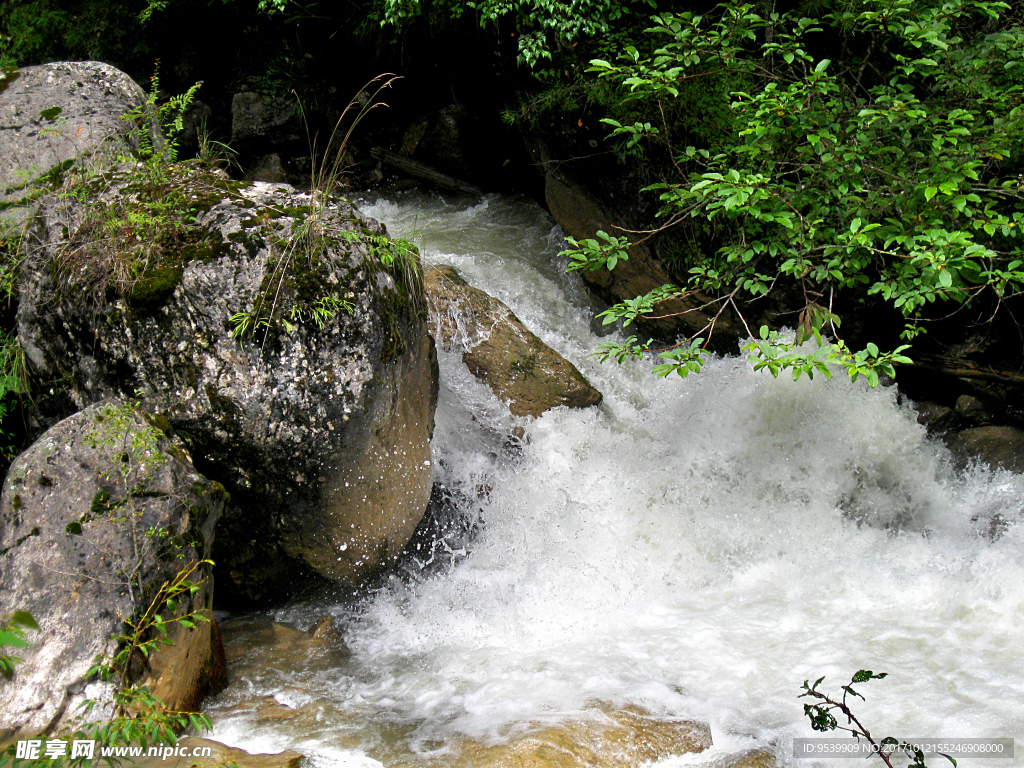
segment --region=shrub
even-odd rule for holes
[[[1024,136],[1021,66],[1024,61],[1024,33],[1001,2],[895,0],[891,3],[857,0],[815,20],[796,13],[762,14],[752,5],[729,2],[705,17],[687,13],[658,15],[648,33],[661,44],[648,54],[627,46],[615,61],[594,60],[590,71],[619,83],[624,101],[670,102],[685,97],[696,81],[711,75],[724,83],[733,118],[729,133],[705,147],[674,148],[672,125],[604,120],[626,145],[660,141],[672,150],[679,177],[648,187],[661,195],[662,230],[700,219],[714,226],[716,248],[691,254],[688,286],[668,286],[606,311],[606,320],[630,322],[655,310],[660,302],[700,291],[714,296],[714,311],[733,311],[744,324],[747,303],[783,289],[802,298],[795,340],[746,327],[754,342],[747,347],[761,369],[829,375],[829,364],[839,364],[855,379],[863,375],[873,384],[904,358],[905,345],[885,350],[870,342],[850,349],[840,331],[844,311],[869,305],[902,319],[902,340],[910,342],[938,318],[969,307],[995,312],[1024,285],[1024,196],[1018,155]],[[605,241],[570,242],[574,268],[602,269],[628,257],[628,240],[611,236]],[[665,353],[668,368],[684,375],[698,365],[705,346],[687,343]],[[632,340],[605,350],[606,356],[638,356],[649,347]],[[813,338],[819,347],[811,353],[797,347]],[[714,322],[694,337],[709,338]]]

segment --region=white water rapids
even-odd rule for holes
[[[822,688],[833,693],[859,669],[889,672],[887,679],[863,684],[854,710],[877,735],[944,738],[1017,737],[1018,758],[963,760],[962,768],[1024,764],[1024,477],[978,469],[956,475],[943,445],[928,440],[909,405],[898,406],[896,388],[869,390],[862,382],[773,379],[740,357],[713,360],[699,376],[658,380],[647,363],[602,364],[587,356],[601,341],[590,332],[592,311],[577,277],[564,275],[557,232],[544,212],[526,201],[491,198],[477,204],[414,192],[362,205],[364,211],[420,245],[425,264],[453,264],[470,283],[501,299],[544,341],[576,364],[605,397],[600,408],[551,411],[535,421],[516,421],[466,369],[458,353],[441,354],[441,392],[433,445],[436,478],[467,495],[483,524],[465,559],[429,577],[393,580],[355,605],[326,599],[278,610],[272,618],[304,629],[325,612],[336,616],[353,657],[328,667],[260,665],[255,647],[211,709],[215,738],[253,751],[300,750],[318,766],[381,766],[445,755],[457,737],[499,741],[520,723],[571,716],[596,702],[639,705],[655,713],[710,722],[715,745],[707,754],[662,760],[660,767],[709,765],[716,756],[756,746],[775,750],[779,765],[814,766],[816,762],[792,759],[792,738],[813,736],[797,697],[802,681],[827,676]],[[238,702],[258,696],[297,711],[295,718],[260,718]],[[517,423],[526,426],[522,449],[509,450],[506,436]],[[986,535],[995,514],[1009,523],[995,541]]]

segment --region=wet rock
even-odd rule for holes
[[[326,615],[318,619],[308,632],[310,636],[309,643],[311,647],[318,647],[342,651],[346,655],[350,654],[332,617]]]
[[[979,460],[994,469],[1003,469],[1020,473],[1024,472],[1024,431],[1008,426],[986,426],[962,430],[950,440],[949,444],[954,456],[962,466],[973,460]]]
[[[552,216],[568,235],[580,240],[595,237],[598,229],[614,235],[616,217],[604,209],[597,199],[571,180],[550,171],[546,174],[545,189],[546,202]],[[644,243],[636,243],[629,250],[629,259],[618,264],[614,270],[580,270],[579,274],[600,296],[612,304],[631,299],[674,281],[667,272],[654,258]],[[701,333],[707,338],[706,327],[714,315],[699,308],[709,300],[703,294],[658,304],[656,313],[667,317],[656,320],[641,320],[640,324],[651,332],[668,337]],[[741,329],[726,313],[716,322],[716,331],[712,339],[716,349],[734,353]]]
[[[399,561],[398,569],[421,577],[434,573],[448,571],[468,556],[469,546],[483,528],[482,510],[474,500],[456,488],[450,488],[442,483],[434,483],[427,511]],[[480,493],[480,499],[491,490],[485,486]]]
[[[45,424],[112,395],[137,396],[175,429],[204,473],[226,484],[233,500],[219,528],[215,558],[235,601],[283,598],[312,576],[350,584],[391,563],[412,535],[427,506],[431,487],[430,442],[437,385],[436,355],[429,335],[416,255],[404,254],[388,269],[376,254],[387,243],[382,227],[339,199],[312,198],[284,185],[244,185],[180,168],[171,172],[173,184],[197,201],[198,215],[186,233],[131,263],[135,239],[115,244],[94,222],[103,212],[133,204],[148,189],[129,179],[103,179],[109,186],[90,199],[56,198],[45,202],[30,231],[18,315],[18,334],[31,374],[44,384],[36,399],[36,418]]]
[[[415,121],[405,132],[401,145],[401,154],[409,156],[456,176],[462,177],[472,173],[481,136],[477,126],[478,121],[463,105],[451,104],[432,114]]]
[[[518,416],[539,416],[545,411],[558,406],[583,407],[599,404],[603,397],[572,364],[546,345],[522,324],[506,305],[482,291],[467,284],[454,268],[446,265],[429,269],[424,277],[425,289],[431,309],[431,329],[445,350],[464,348],[463,360],[475,376],[489,385],[497,396],[508,403],[511,412]]]
[[[0,499],[0,617],[19,609],[31,612],[41,628],[29,638],[33,646],[17,653],[25,660],[17,665],[14,679],[0,684],[0,741],[31,736],[66,722],[85,698],[108,699],[111,685],[95,683],[86,688],[85,675],[97,657],[111,658],[117,647],[116,636],[127,631],[122,617],[138,616],[164,583],[195,567],[188,579],[201,586],[191,599],[179,601],[178,615],[194,611],[210,616],[213,588],[209,567],[199,562],[209,557],[213,532],[227,499],[223,488],[198,474],[185,454],[129,403],[96,404],[52,427],[11,465]],[[194,710],[205,695],[223,686],[223,652],[212,620],[190,629],[179,623],[168,624],[169,646],[161,646],[135,676],[171,709]]]
[[[424,115],[412,123],[405,132],[399,150],[399,154],[406,156],[411,156],[415,155],[423,139],[430,127],[430,118]]]
[[[228,662],[234,672],[241,674],[258,674],[261,669],[274,669],[333,670],[352,656],[331,616],[323,616],[306,632],[291,626],[258,618],[233,619],[224,622],[225,651]]]
[[[108,165],[119,155],[127,154],[133,142],[130,137],[131,123],[121,118],[126,112],[143,104],[146,99],[145,92],[127,75],[106,63],[88,61],[84,62],[56,62],[0,72],[0,170],[0,201],[20,199],[26,194],[26,185],[43,175],[67,166],[63,172],[69,172],[72,162],[99,168]],[[58,181],[61,173],[53,173],[54,181]]]
[[[985,405],[981,400],[973,396],[964,394],[957,399],[955,406],[955,410],[956,414],[970,424],[978,426],[983,426],[992,421],[992,417]]]
[[[305,659],[307,663],[315,656],[329,656],[332,664],[347,658],[351,655],[331,616],[322,617],[306,632],[281,624],[275,623],[271,625],[273,640],[270,652],[292,659]]]
[[[707,768],[776,768],[777,764],[774,754],[764,750],[751,750],[737,754],[724,756],[707,765]]]
[[[168,751],[162,756],[153,756],[131,761],[135,768],[205,768],[209,766],[223,766],[233,764],[238,768],[299,768],[304,758],[302,754],[291,750],[270,754],[265,753],[253,754],[241,749],[231,747],[210,739],[195,737],[184,737],[176,743],[174,752]],[[210,748],[210,755],[205,757],[195,756],[196,750]]]
[[[673,756],[702,751],[711,746],[710,729],[703,724],[657,716],[637,707],[603,708],[591,710],[590,716],[553,725],[537,725],[508,737],[504,743],[496,744],[468,741],[462,743],[456,754],[443,764],[454,768],[576,768],[581,765],[590,768],[634,768]]]
[[[956,428],[961,423],[959,418],[952,408],[932,402],[921,402],[916,405],[917,417],[917,423],[924,425],[929,434],[944,433]]]
[[[304,135],[301,118],[295,104],[290,100],[253,92],[242,92],[234,95],[231,108],[232,122],[230,144],[239,153],[248,156],[258,156],[279,147],[298,143]]]
[[[248,180],[272,183],[284,183],[293,184],[298,180],[296,175],[288,166],[279,154],[273,153],[259,159],[248,175]]]

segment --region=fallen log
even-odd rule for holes
[[[370,152],[371,156],[414,177],[428,181],[438,186],[478,197],[483,197],[485,193],[478,187],[440,172],[428,165],[378,147],[374,147]]]

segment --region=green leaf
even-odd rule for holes
[[[11,617],[10,622],[29,629],[39,630],[39,625],[31,613],[23,610],[16,610]]]

